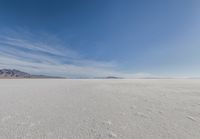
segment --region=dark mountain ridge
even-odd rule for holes
[[[0,69],[0,78],[6,78],[4,79],[8,78],[6,79],[17,78],[64,78],[62,77],[51,76],[43,75],[32,75],[28,73],[18,70],[14,69]]]

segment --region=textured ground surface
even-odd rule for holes
[[[141,80],[76,80],[54,79],[30,79],[8,80],[0,80],[0,139],[87,139],[108,139],[112,138],[129,139],[200,139],[200,80]]]

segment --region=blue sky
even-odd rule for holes
[[[199,11],[200,2],[196,0],[105,0],[0,0],[0,68],[14,68],[35,74],[41,74],[56,75],[70,77],[80,77],[119,76],[127,77],[154,76],[186,77],[191,76],[200,76],[200,22]]]

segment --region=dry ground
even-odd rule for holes
[[[168,80],[154,80],[150,79],[126,80],[79,80],[57,79],[22,79],[10,80],[2,79],[0,82],[0,139],[108,139],[112,138],[121,139],[200,139],[200,80],[185,79],[183,80],[174,79]]]

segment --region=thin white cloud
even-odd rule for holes
[[[74,65],[64,64],[55,65],[49,64],[29,62],[15,59],[1,56],[0,59],[0,66],[3,68],[15,68],[37,74],[41,74],[56,75],[70,77],[99,77],[103,76],[117,74],[112,71],[106,70],[107,69],[102,69],[90,66],[85,66],[83,67]]]
[[[36,39],[31,38],[27,37],[29,36],[23,37],[24,35],[14,33],[15,35],[12,34],[4,36],[0,35],[0,68],[14,68],[26,71],[35,74],[41,74],[56,75],[70,77],[97,77],[115,75],[120,75],[113,69],[116,67],[116,63],[112,62],[105,62],[92,60],[83,58],[79,53],[69,49],[65,46],[64,46],[56,40],[56,45],[53,45],[45,40],[47,38],[43,38],[44,42]],[[28,33],[31,37],[33,34]]]
[[[104,62],[106,61],[99,61],[88,59],[86,59],[79,53],[70,49],[55,37],[47,34],[39,36],[39,39],[28,31],[21,31],[26,33],[25,34],[21,34],[13,31],[9,31],[12,32],[5,35],[0,34],[0,68],[18,69],[27,72],[34,74],[41,74],[58,76],[73,77],[98,77],[115,76],[127,78],[136,78],[153,77],[149,74],[145,73],[133,74],[129,74],[117,71],[117,63],[112,61]]]
[[[68,49],[60,49],[63,47],[55,46],[57,45],[51,46],[42,42],[37,42],[37,40],[24,40],[20,38],[6,37],[1,37],[0,40],[0,44],[4,45],[8,45],[14,47],[20,48],[22,49],[26,49],[34,51],[44,52],[50,54],[61,56],[73,57],[73,58],[77,56],[77,54],[75,52]]]

